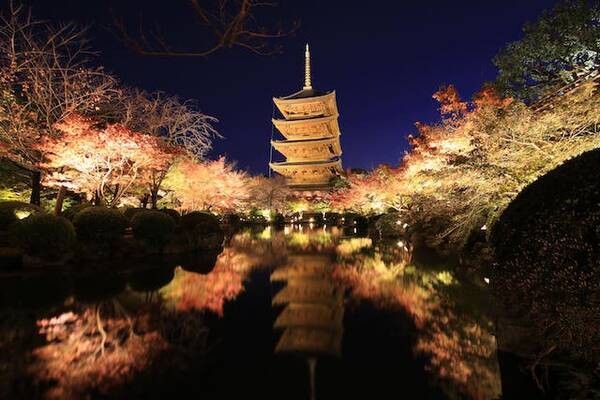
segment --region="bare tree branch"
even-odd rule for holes
[[[203,1],[201,5],[199,0],[188,0],[188,6],[199,25],[207,30],[199,34],[209,39],[209,44],[204,47],[192,49],[174,49],[169,45],[169,41],[161,32],[160,25],[155,25],[154,30],[146,31],[143,25],[143,15],[139,17],[139,26],[137,34],[133,33],[123,17],[112,11],[113,25],[118,36],[127,47],[139,54],[149,56],[206,57],[220,50],[241,47],[260,55],[270,55],[280,51],[280,47],[269,42],[274,39],[280,39],[295,33],[299,26],[296,21],[288,30],[281,27],[274,29],[268,28],[260,23],[257,18],[261,8],[270,7],[275,7],[276,3],[270,1],[242,0],[229,1],[227,0]]]

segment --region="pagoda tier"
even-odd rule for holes
[[[335,91],[325,93],[316,91],[311,88],[309,89],[304,89],[290,96],[278,98],[272,98],[275,104],[286,120],[293,120],[319,117],[337,115],[338,113],[336,102]]]
[[[270,165],[273,170],[286,177],[290,187],[298,188],[302,187],[311,188],[329,186],[331,178],[338,175],[342,172],[341,161],[340,159],[329,161],[303,162],[289,162],[271,163]]]
[[[288,162],[315,161],[326,160],[335,157],[339,157],[342,153],[339,136],[321,139],[297,141],[293,140],[277,141],[273,141],[271,142],[274,148],[285,156]]]
[[[295,120],[289,120],[273,119],[272,122],[279,132],[288,140],[296,140],[322,138],[338,136],[341,134],[337,120],[338,114],[336,114],[324,117]]]
[[[335,91],[327,92],[319,92],[312,88],[310,72],[310,52],[307,44],[305,55],[305,82],[302,90],[289,96],[277,98],[272,98],[284,119],[272,119],[273,124],[286,140],[272,140],[271,145],[286,158],[285,162],[271,162],[270,166],[272,170],[286,177],[289,186],[298,190],[327,190],[330,186],[331,178],[340,174],[342,169],[341,162],[342,149],[340,143],[340,131],[338,123],[338,111],[336,101]]]

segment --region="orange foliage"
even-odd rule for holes
[[[180,160],[165,180],[165,186],[174,191],[175,195],[180,203],[180,208],[185,211],[204,210],[223,212],[239,212],[245,205],[249,197],[249,187],[247,177],[245,173],[235,170],[233,165],[227,162],[223,156],[214,161],[201,162],[188,158],[184,158]]]
[[[96,128],[92,120],[75,115],[56,125],[63,134],[57,138],[44,137],[38,148],[44,155],[45,161],[38,165],[49,173],[44,177],[45,184],[51,186],[64,186],[74,191],[86,193],[89,199],[96,197],[109,206],[115,206],[136,180],[141,181],[154,171],[161,171],[167,168],[173,157],[173,151],[165,146],[158,138],[134,132],[118,124],[109,125],[105,128]]]

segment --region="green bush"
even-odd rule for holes
[[[76,215],[73,221],[79,238],[83,241],[108,242],[110,243],[121,237],[128,225],[128,221],[122,213],[115,209],[100,207],[89,207],[84,209]]]
[[[72,221],[77,214],[83,210],[87,208],[92,207],[92,203],[81,203],[72,206],[68,208],[60,214],[64,217]]]
[[[285,217],[281,214],[275,214],[273,218],[272,219],[272,224],[276,226],[280,226],[285,225]]]
[[[170,237],[173,233],[175,228],[175,221],[170,216],[163,212],[150,210],[145,210],[135,214],[131,221],[132,230],[135,238],[145,243],[150,246],[155,246],[161,248],[168,243]]]
[[[159,211],[169,216],[173,219],[176,224],[178,224],[181,218],[181,217],[180,213],[176,210],[172,209],[165,208],[161,209]]]
[[[123,214],[128,221],[131,221],[134,216],[140,212],[147,211],[148,211],[148,209],[142,208],[137,208],[129,207],[131,208],[126,208],[123,212]]]
[[[18,201],[8,201],[4,202],[0,202],[0,230],[7,230],[13,223],[17,222],[20,218],[24,218],[32,214],[36,214],[42,212],[41,208],[38,206]]]
[[[208,213],[198,212],[193,212],[182,216],[180,225],[182,233],[186,236],[188,243],[195,248],[204,249],[214,249],[218,248],[222,245],[224,238],[224,233],[216,216]]]
[[[66,253],[70,251],[76,239],[75,231],[73,225],[68,219],[48,214],[37,214],[22,220],[15,227],[16,238],[20,248],[27,254],[32,256],[36,256],[49,261],[57,260]]]
[[[240,225],[241,221],[241,219],[238,215],[229,213],[231,214],[225,214],[222,218],[222,222],[227,225],[230,226],[236,226]]]

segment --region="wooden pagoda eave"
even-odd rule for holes
[[[337,159],[337,160],[318,161],[304,162],[274,162],[270,163],[270,167],[275,171],[283,175],[286,175],[286,172],[290,172],[295,169],[301,168],[316,167],[320,169],[326,170],[330,168],[334,168],[339,171],[341,171],[341,160]]]
[[[275,149],[286,157],[288,161],[297,160],[317,160],[330,159],[336,157],[340,157],[342,154],[341,146],[339,140],[339,136],[336,137],[312,140],[287,141],[272,141],[271,143]],[[300,150],[307,150],[303,152]]]
[[[323,95],[311,97],[290,98],[280,97],[273,97],[273,100],[276,106],[286,119],[292,120],[306,118],[306,116],[297,116],[285,109],[290,106],[294,106],[305,103],[323,103],[323,109],[327,111],[325,115],[333,115],[338,114],[337,106],[335,98],[335,90]]]
[[[272,122],[279,132],[288,139],[302,138],[305,137],[320,138],[336,136],[341,134],[337,119],[340,115],[336,112],[334,115],[322,117],[302,119],[293,119],[289,120],[272,118]]]

